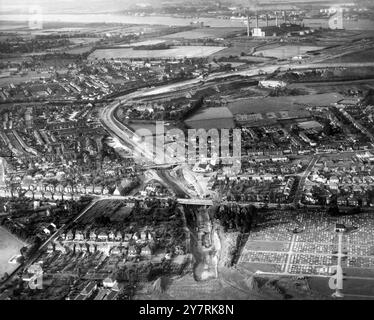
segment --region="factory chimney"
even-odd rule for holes
[[[275,13],[276,23],[276,27],[278,27],[278,16],[276,11]]]
[[[258,15],[256,10],[256,28],[260,27],[258,25]]]
[[[251,36],[250,35],[250,19],[248,14],[247,16],[247,37]]]
[[[286,23],[286,11],[283,11],[284,19],[284,23]]]
[[[266,27],[270,26],[269,25],[268,20],[268,14],[266,14]]]

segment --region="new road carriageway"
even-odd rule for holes
[[[134,98],[139,98],[151,96],[163,93],[173,93],[174,91],[183,90],[190,87],[201,85],[201,79],[197,79],[187,80],[175,83],[148,89],[140,89],[118,98],[103,109],[100,114],[100,121],[103,126],[112,136],[133,149],[134,152],[140,152],[143,156],[142,160],[154,165],[164,165],[165,163],[175,163],[176,160],[169,156],[167,151],[165,154],[165,158],[164,162],[159,162],[152,152],[149,151],[141,145],[140,140],[131,129],[127,127],[115,117],[115,113],[118,107]],[[286,64],[267,65],[263,65],[250,69],[232,72],[218,73],[207,76],[204,82],[211,82],[236,75],[249,77],[264,74],[269,74],[280,71],[307,69],[335,68],[364,67],[374,66],[374,62],[364,63],[342,63],[338,64],[334,63],[308,63],[300,65],[287,62]],[[155,153],[159,154],[156,149]]]
[[[115,117],[117,109],[123,104],[129,102],[135,98],[139,99],[160,94],[172,94],[176,91],[199,86],[201,87],[201,79],[196,78],[152,88],[140,89],[122,96],[102,109],[100,113],[100,121],[103,127],[109,132],[111,136],[119,141],[125,146],[130,147],[136,157],[138,157],[141,164],[152,166],[164,166],[173,163],[178,163],[183,159],[174,158],[168,149],[164,150],[157,146],[154,148],[148,148],[144,141],[129,128]],[[225,72],[208,75],[203,81],[207,86],[209,81],[214,85],[214,80],[220,80],[236,75],[248,77],[274,73],[280,71],[321,68],[367,67],[374,66],[374,62],[368,63],[342,63],[338,64],[332,63],[312,63],[298,64],[287,62],[267,65],[261,65],[245,70],[230,72]],[[195,177],[193,184],[193,186],[197,193],[203,195],[204,193],[195,173],[187,165],[185,168],[191,177]],[[188,198],[191,193],[185,186],[182,186],[178,180],[168,175],[167,183],[179,187]],[[157,154],[164,154],[164,159],[158,159]],[[164,170],[166,173],[168,166]],[[202,200],[208,202],[210,200]]]
[[[145,201],[149,199],[152,200],[157,200],[164,201],[173,200],[182,205],[210,206],[217,205],[233,205],[244,206],[253,205],[257,207],[280,208],[280,204],[276,203],[254,202],[245,202],[229,201],[223,200],[217,201],[210,199],[185,198],[157,197],[150,197],[152,198],[129,196],[116,196],[108,195],[106,196],[96,196],[94,201],[107,200],[122,200],[131,202],[134,201]],[[291,203],[287,204],[281,204],[281,206],[286,208],[291,207],[294,205]]]

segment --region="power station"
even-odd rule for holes
[[[286,35],[289,36],[295,35],[296,36],[302,36],[311,32],[310,28],[306,28],[300,24],[293,22],[289,21],[287,15],[287,11],[275,12],[273,16],[269,20],[269,15],[268,13],[261,15],[262,19],[261,21],[265,21],[265,25],[259,26],[259,16],[256,10],[253,20],[254,20],[254,26],[255,27],[251,28],[251,18],[248,13],[245,23],[247,28],[247,36],[250,37],[260,38],[265,37],[273,37]],[[272,21],[276,20],[274,25]]]

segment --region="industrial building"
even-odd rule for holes
[[[247,27],[247,32],[248,38],[251,34],[251,36],[257,38],[265,37],[288,36],[303,36],[312,33],[314,30],[307,28],[300,24],[291,23],[291,22],[287,20],[287,15],[285,11],[282,12],[282,18],[283,22],[281,24],[276,13],[275,18],[275,25],[270,25],[268,18],[268,15],[265,15],[266,21],[266,26],[259,27],[258,19],[258,15],[256,13],[255,20],[255,25],[251,30],[251,23],[248,15],[246,23]]]

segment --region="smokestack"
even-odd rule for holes
[[[268,27],[269,26],[268,23],[268,15],[266,13],[266,26]]]
[[[284,23],[286,23],[286,11],[283,11],[284,19]]]
[[[247,35],[249,38],[250,34],[250,19],[248,14],[247,16]]]
[[[258,28],[258,15],[256,11],[256,28]]]
[[[277,13],[275,14],[276,20],[276,27],[278,27],[278,18]]]

